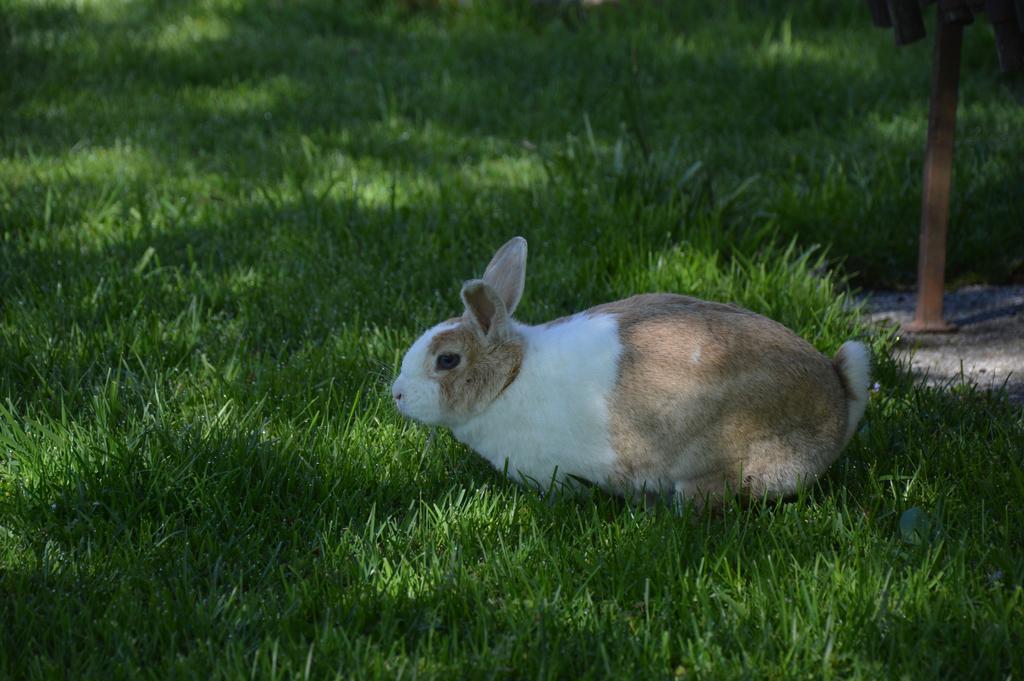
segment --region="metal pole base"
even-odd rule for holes
[[[951,333],[955,332],[959,329],[956,324],[947,321],[944,319],[919,321],[915,316],[915,319],[902,325],[901,328],[904,333]]]

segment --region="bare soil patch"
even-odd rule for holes
[[[946,334],[901,334],[897,355],[909,364],[912,372],[927,384],[947,386],[958,384],[962,380],[984,389],[1000,389],[1005,386],[1011,399],[1018,404],[1024,404],[1024,286],[970,286],[945,295],[946,318],[958,326],[957,332]],[[916,295],[912,292],[875,291],[866,296],[871,320],[881,323],[904,323],[913,318]]]

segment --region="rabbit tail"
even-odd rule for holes
[[[834,365],[847,398],[847,425],[843,445],[849,442],[856,430],[857,426],[865,411],[869,396],[871,360],[869,350],[862,342],[848,341],[842,345],[832,361]]]

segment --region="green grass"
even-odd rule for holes
[[[929,54],[926,44],[896,50],[889,34],[870,27],[863,3],[648,3],[600,10],[578,27],[508,5],[412,12],[391,4],[217,0],[178,2],[0,0],[0,453],[0,677],[424,677],[999,678],[1024,676],[1023,413],[996,394],[917,388],[885,355],[892,338],[864,327],[848,287],[912,282]],[[441,430],[434,437],[397,417],[385,381],[419,330],[457,311],[458,289],[512,233],[530,238],[531,260],[521,317],[536,322],[642,290],[671,290],[742,304],[784,322],[830,354],[848,337],[869,338],[880,359],[866,425],[822,484],[790,504],[732,506],[720,514],[641,512],[605,495],[550,501],[511,484]],[[1020,276],[1024,142],[1021,81],[996,74],[991,33],[983,23],[967,30],[950,258],[953,279],[1001,282]]]

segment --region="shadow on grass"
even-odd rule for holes
[[[586,112],[600,141],[613,142],[623,121],[656,134],[728,136],[760,129],[778,136],[805,129],[835,133],[856,119],[873,112],[920,108],[926,82],[919,93],[884,75],[876,54],[856,62],[848,58],[858,44],[828,45],[835,32],[813,28],[801,44],[771,43],[771,23],[740,28],[734,49],[715,51],[705,45],[708,18],[683,11],[650,18],[645,10],[625,11],[580,33],[562,31],[496,30],[486,24],[446,27],[442,19],[405,22],[364,12],[343,12],[326,2],[285,9],[277,3],[249,2],[226,10],[188,3],[131,5],[126,16],[105,17],[98,8],[62,11],[56,46],[41,40],[54,8],[22,8],[13,57],[26,82],[38,74],[49,87],[23,86],[12,91],[21,113],[10,121],[25,134],[19,145],[60,155],[81,139],[106,147],[124,137],[153,150],[155,156],[172,165],[181,153],[199,154],[227,141],[236,156],[246,156],[245,134],[351,134],[347,153],[377,155],[396,161],[420,158],[431,162],[441,149],[411,150],[406,157],[386,148],[390,130],[373,130],[374,124],[396,120],[412,126],[433,125],[457,137],[494,138],[516,145],[522,139],[560,138],[566,129],[578,129]],[[23,116],[44,111],[42,120]]]
[[[982,566],[1013,564],[1015,530],[999,530],[999,508],[980,517],[961,511],[968,498],[941,492],[941,483],[960,474],[973,446],[947,448],[948,460],[936,461],[926,455],[938,420],[954,418],[965,432],[977,432],[993,404],[982,398],[892,391],[876,409],[912,410],[897,428],[878,421],[859,440],[812,500],[767,507],[731,508],[725,517],[680,518],[671,513],[640,514],[602,495],[581,503],[561,501],[552,506],[503,482],[491,488],[432,479],[418,495],[407,480],[389,484],[345,467],[345,462],[298,458],[259,437],[223,432],[206,439],[156,433],[144,449],[158,459],[167,444],[165,463],[149,468],[131,452],[109,458],[107,474],[67,480],[20,517],[31,519],[22,567],[0,572],[0,587],[24,595],[0,611],[7,631],[39,658],[81,672],[81,645],[96,645],[119,663],[163,665],[191,657],[252,660],[270,631],[281,646],[282,664],[295,664],[312,641],[335,664],[350,658],[354,641],[370,647],[403,641],[403,655],[430,654],[436,636],[471,643],[481,658],[460,661],[461,670],[509,665],[510,674],[524,653],[554,670],[598,643],[650,660],[655,651],[624,644],[666,630],[687,640],[710,637],[724,665],[729,647],[785,630],[790,617],[827,618],[842,611],[845,624],[834,643],[839,650],[869,651],[884,660],[894,645],[940,635],[945,617],[958,612],[960,595],[938,588],[922,606],[899,600],[915,579],[963,579],[958,538],[983,533],[987,540]],[[949,547],[908,545],[899,538],[895,520],[913,502],[934,509],[937,498]],[[1004,498],[1009,477],[957,482],[967,496],[983,489],[992,497]],[[929,490],[899,501],[876,487],[908,483],[917,477]],[[811,598],[822,609],[773,609],[759,598]],[[103,641],[93,640],[80,622],[119,622]],[[992,657],[968,663],[998,667],[1006,662]],[[987,635],[1007,640],[1007,630],[995,626]],[[185,465],[176,459],[186,449],[194,457]],[[869,451],[879,454],[867,462],[855,460]]]
[[[588,137],[603,151],[623,141],[649,153],[680,153],[734,182],[759,173],[757,210],[776,214],[781,231],[809,243],[830,243],[864,281],[901,282],[913,274],[928,50],[913,48],[895,55],[880,33],[867,39],[843,24],[807,27],[776,22],[771,12],[740,15],[723,38],[721,18],[685,8],[611,8],[574,33],[556,24],[505,23],[457,13],[403,15],[392,8],[346,12],[325,1],[287,7],[273,1],[224,5],[193,3],[138,3],[119,8],[19,5],[8,20],[7,52],[13,67],[4,122],[9,148],[8,191],[25,195],[60,173],[123,175],[128,182],[189,194],[197,201],[243,198],[289,181],[372,182],[421,185],[440,193],[450,173],[474,174],[493,163],[538,172],[569,132]],[[988,141],[984,125],[1006,125],[998,106],[974,116],[982,130],[961,141],[950,260],[953,275],[1006,277],[1021,264],[1014,226],[1024,221],[1021,204],[1007,198],[1024,179],[1020,164],[1010,163],[1024,140],[1007,136]],[[999,89],[985,64],[968,64],[964,82]],[[41,195],[24,201],[29,220],[12,215],[14,235],[44,210]],[[314,165],[296,164],[312,147],[321,156]]]

